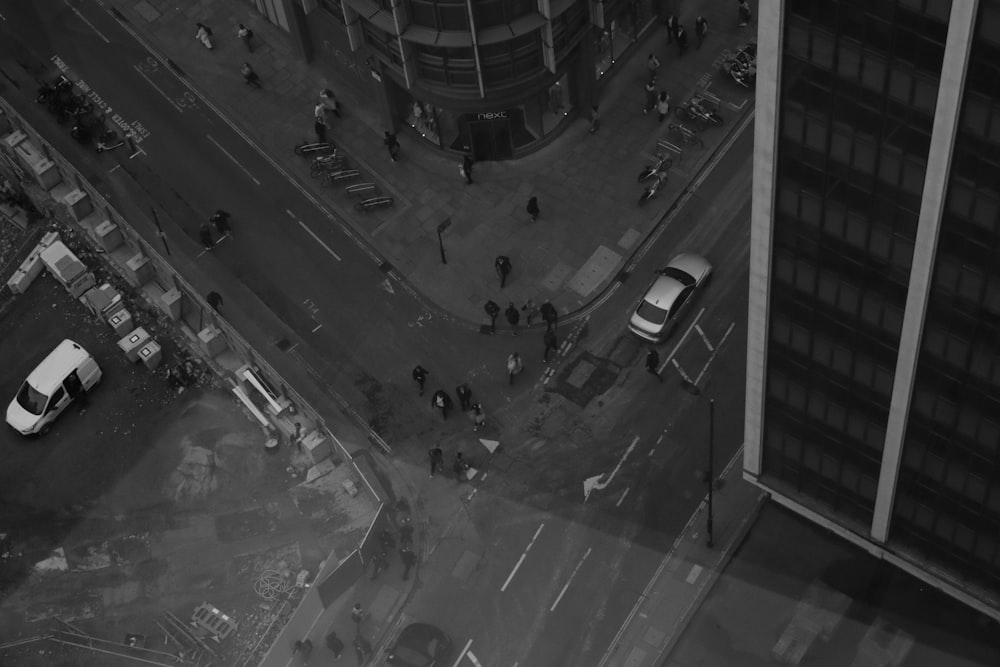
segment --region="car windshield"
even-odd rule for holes
[[[679,269],[672,267],[663,268],[660,273],[665,276],[675,279],[683,285],[688,287],[696,283],[695,279],[689,274]]]
[[[47,397],[33,388],[28,382],[24,382],[16,397],[18,404],[27,411],[35,415],[42,415],[46,404]]]
[[[659,307],[644,299],[637,309],[636,314],[643,319],[654,324],[662,324],[667,320],[668,311]]]

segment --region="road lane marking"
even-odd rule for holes
[[[500,592],[504,592],[510,583],[525,559],[527,554],[530,550],[536,540],[544,527],[545,523],[539,524],[539,526],[531,540],[523,552],[506,580],[500,589]]]
[[[618,500],[615,504],[616,507],[620,507],[625,498],[629,492],[630,488],[631,487],[627,487],[622,494]]]
[[[580,569],[593,550],[589,547],[575,567],[570,576],[552,605],[549,611],[553,613]]]
[[[313,232],[304,222],[300,220],[290,211],[286,209],[286,213],[291,217],[321,246],[332,256],[338,261],[341,261],[340,256],[336,253]]]
[[[662,372],[667,365],[673,358],[677,352],[698,322],[705,311],[705,306],[699,312],[690,326],[689,326],[684,335],[676,345],[661,365],[657,370],[658,375]]]
[[[83,14],[70,4],[69,0],[64,0],[64,4],[71,9],[72,12],[98,35],[105,43],[110,44],[110,40],[93,25]]]
[[[457,667],[462,661],[469,650],[472,643],[471,637],[467,642],[464,648],[460,651],[458,656],[456,660],[453,664],[453,667]]]
[[[584,493],[586,502],[592,490],[601,490],[607,487],[614,478],[619,470],[634,448],[639,439],[639,435],[636,435],[627,449],[619,460],[616,466],[610,473],[595,476],[588,478],[584,481]],[[606,477],[603,481],[599,480]]]
[[[160,88],[141,70],[135,65],[133,65],[133,69],[141,76],[171,104],[179,113],[183,113],[183,109],[179,106]]]
[[[697,377],[693,382],[694,386],[699,386],[701,380],[704,375],[720,349],[721,349],[727,339],[735,326],[735,322],[733,322],[727,329],[724,335],[720,341],[717,348],[712,353]]]
[[[695,328],[700,335],[703,341],[707,348],[710,352],[714,350],[707,336],[704,331],[699,324]]]
[[[261,185],[260,181],[255,178],[248,169],[247,169],[232,155],[227,151],[210,135],[206,135],[207,138],[241,170],[257,185]]]
[[[702,566],[695,564],[691,568],[689,573],[685,579],[686,583],[691,584],[695,583],[703,570]]]
[[[671,359],[671,361],[677,371],[684,381],[689,384],[694,384],[690,377],[682,368],[676,359]]]

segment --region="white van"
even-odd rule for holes
[[[59,344],[28,376],[7,408],[6,422],[23,435],[46,433],[53,422],[73,400],[92,388],[102,378],[102,371],[93,357],[77,343],[67,339]]]

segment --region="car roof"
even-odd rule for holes
[[[64,380],[69,371],[77,367],[90,356],[88,352],[78,344],[69,339],[65,339],[31,372],[26,381],[39,392],[48,395]]]
[[[672,277],[660,275],[652,284],[643,299],[665,310],[669,310],[670,306],[674,303],[685,286]]]
[[[431,639],[439,639],[445,637],[444,632],[435,626],[430,624],[417,622],[406,626],[400,633],[397,639],[397,643],[401,640],[415,640],[419,642],[426,642]]]

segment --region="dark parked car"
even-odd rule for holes
[[[437,667],[445,665],[452,656],[452,646],[451,642],[445,633],[433,625],[422,623],[414,623],[403,629],[399,635],[388,657],[388,664],[400,667]]]

